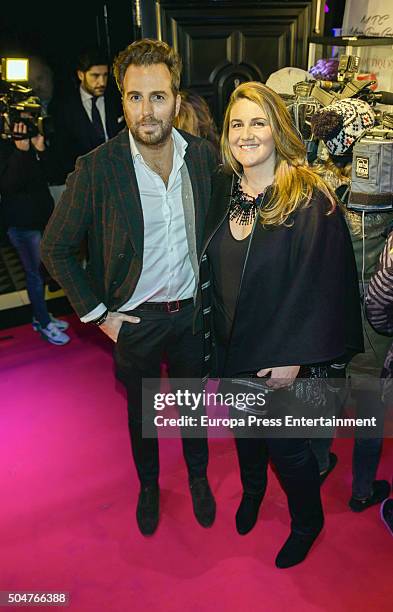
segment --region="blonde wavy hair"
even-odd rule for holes
[[[290,215],[299,208],[307,206],[315,190],[321,191],[328,199],[331,205],[329,213],[333,212],[336,206],[336,202],[334,194],[317,170],[311,169],[307,164],[305,147],[297,133],[288,111],[280,96],[268,87],[258,82],[247,82],[240,85],[232,92],[225,115],[221,140],[221,151],[225,170],[229,173],[235,173],[240,177],[243,172],[243,167],[236,159],[231,150],[229,142],[229,132],[231,113],[234,104],[242,99],[247,99],[257,104],[265,113],[271,128],[276,151],[275,176],[271,197],[266,206],[259,212],[263,225],[279,225],[286,224]]]

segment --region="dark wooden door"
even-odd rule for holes
[[[265,81],[271,73],[286,66],[307,67],[308,37],[322,27],[324,2],[320,0],[297,1],[257,1],[207,0],[195,1],[163,0],[157,2],[141,0],[141,36],[156,37],[166,41],[178,50],[183,60],[182,86],[194,90],[205,97],[210,104],[217,122],[221,123],[223,112],[231,92],[239,83],[250,80]]]

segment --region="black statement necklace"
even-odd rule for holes
[[[260,204],[262,198],[264,194],[265,190],[255,198],[245,193],[244,192],[241,187],[241,179],[240,176],[234,184],[231,196],[229,211],[229,218],[231,221],[235,221],[240,225],[248,225],[255,220]]]

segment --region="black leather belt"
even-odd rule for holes
[[[173,313],[177,312],[183,308],[193,303],[193,298],[188,298],[188,299],[172,301],[173,302],[147,302],[143,303],[132,310],[125,314],[131,314],[137,310],[144,311],[157,311],[164,312]]]

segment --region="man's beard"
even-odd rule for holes
[[[106,88],[106,86],[94,88],[95,87],[90,87],[85,79],[82,83],[82,85],[85,91],[91,95],[95,97],[98,97],[104,95]]]
[[[165,143],[168,139],[172,131],[174,118],[175,118],[175,108],[174,108],[169,118],[165,120],[158,120],[153,117],[145,119],[135,124],[129,124],[128,126],[135,141],[145,145],[160,145]],[[151,123],[158,127],[154,133],[149,134],[141,132],[141,126],[145,123]]]

